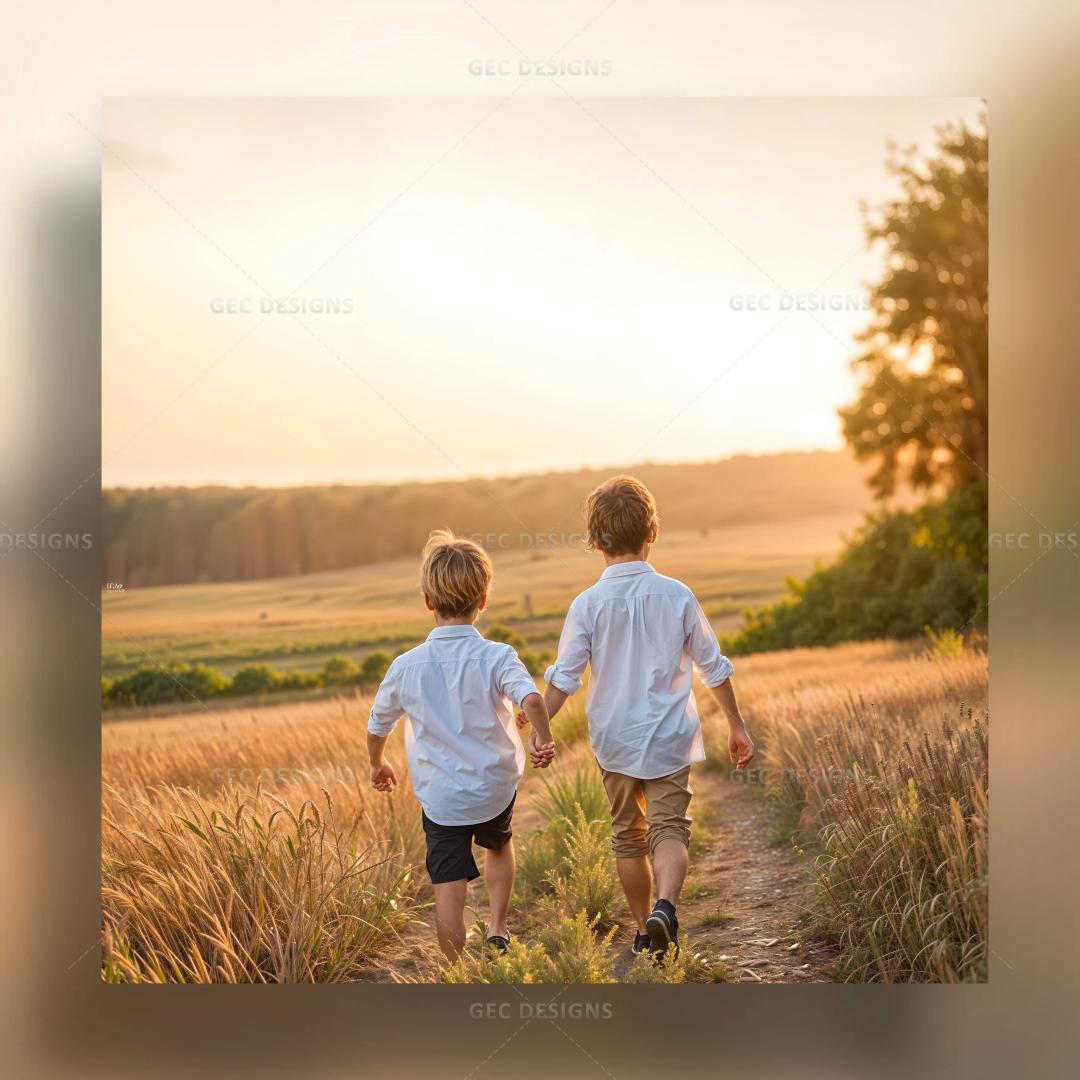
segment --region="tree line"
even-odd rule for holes
[[[262,579],[347,568],[418,553],[432,528],[444,527],[492,546],[556,546],[581,542],[581,501],[611,470],[584,471],[456,482],[274,489],[224,487],[108,489],[103,494],[104,581],[122,584],[127,589],[156,585]],[[844,453],[817,452],[735,457],[716,462],[679,465],[642,465],[634,471],[656,494],[666,529],[699,529],[861,509],[866,505],[864,471]]]

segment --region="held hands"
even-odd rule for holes
[[[740,770],[745,769],[754,756],[754,745],[745,727],[741,724],[732,724],[730,730],[728,744],[729,753],[731,762]]]
[[[380,766],[371,766],[370,777],[371,786],[376,790],[390,793],[397,784],[397,778],[392,765],[388,762],[383,762]]]
[[[534,728],[529,734],[528,741],[530,760],[533,767],[543,769],[549,766],[554,758],[555,742],[542,743]]]

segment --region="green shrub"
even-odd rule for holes
[[[323,685],[332,686],[343,685],[356,679],[360,673],[360,668],[351,660],[345,657],[335,656],[326,661],[321,671],[321,680]]]
[[[570,821],[565,817],[558,817],[542,826],[527,833],[520,844],[515,837],[516,849],[516,883],[524,898],[529,898],[552,892],[555,875],[566,853],[566,840],[570,830]]]
[[[439,975],[439,982],[455,984],[611,983],[613,979],[610,970],[610,950],[614,929],[599,937],[594,926],[582,912],[571,918],[551,908],[544,916],[551,920],[540,933],[538,941],[527,943],[515,938],[506,952],[495,952],[483,949],[478,953],[466,952],[455,962],[444,966]],[[486,933],[481,925],[481,938]]]
[[[471,984],[480,983],[503,984],[535,984],[555,981],[555,968],[541,943],[528,944],[515,939],[505,952],[495,952],[484,949],[478,956],[465,951],[456,962],[443,966],[439,975],[439,981],[448,984]]]
[[[554,654],[550,651],[534,652],[530,650],[521,648],[517,650],[519,658],[531,675],[538,678],[542,676],[554,658]]]
[[[291,670],[284,673],[278,689],[285,690],[302,690],[316,688],[322,686],[322,678],[318,673]]]
[[[556,774],[552,777],[543,776],[543,791],[537,795],[536,804],[542,817],[549,822],[561,817],[574,821],[576,808],[580,807],[589,821],[608,822],[610,818],[609,804],[599,768],[593,764],[585,763],[579,765],[573,774]]]
[[[365,685],[377,685],[384,679],[392,658],[384,652],[376,651],[369,654],[364,660],[360,668],[359,677],[359,682]]]
[[[911,511],[885,512],[870,516],[833,565],[817,570],[803,583],[788,580],[790,595],[773,605],[746,611],[743,630],[723,642],[724,650],[732,655],[808,646],[833,645],[843,641],[916,637],[928,627],[936,631],[959,626],[984,627],[987,596],[987,492],[985,483],[956,490],[943,499]]]
[[[523,637],[504,625],[495,623],[488,628],[486,635],[489,640],[508,644],[519,652],[526,646],[527,642]]]
[[[613,982],[610,968],[612,942],[618,928],[612,924],[606,933],[600,933],[602,920],[589,917],[584,909],[571,916],[551,909],[551,918],[545,920],[545,927],[540,933],[539,938],[551,961],[556,982],[596,984]]]
[[[733,976],[722,962],[717,961],[710,965],[703,956],[692,951],[687,936],[684,932],[677,956],[674,949],[669,949],[663,958],[659,960],[647,953],[637,956],[621,981],[632,984],[663,984],[737,982],[737,978]]]
[[[936,657],[947,659],[963,655],[965,646],[962,633],[951,628],[944,628],[936,632],[933,627],[928,626],[924,629],[930,644],[930,653]]]
[[[233,676],[231,686],[231,692],[238,695],[252,695],[273,692],[281,687],[285,677],[281,671],[267,664],[252,664],[239,669]]]
[[[581,806],[577,806],[565,842],[565,854],[553,881],[555,898],[569,916],[584,912],[590,923],[603,929],[614,926],[613,906],[621,893],[610,845],[610,831],[606,823],[588,820]]]
[[[150,705],[193,700],[200,701],[227,692],[231,683],[217,670],[202,664],[170,664],[141,667],[129,675],[114,680],[108,688],[109,700],[120,705]]]
[[[609,839],[610,833],[608,804],[597,770],[582,765],[574,775],[545,782],[545,790],[538,796],[537,807],[545,823],[528,834],[517,849],[517,881],[523,895],[533,897],[554,893],[573,915],[583,907],[591,916],[608,915],[618,891]]]

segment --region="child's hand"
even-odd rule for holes
[[[372,787],[379,791],[390,792],[397,784],[397,778],[392,766],[389,762],[385,762],[380,765],[371,767],[370,778]]]
[[[516,715],[516,721],[517,727],[520,731],[528,724],[528,720],[523,710],[519,710]]]
[[[542,743],[535,729],[530,734],[528,740],[531,765],[536,768],[547,768],[552,762],[555,752],[555,742]]]
[[[728,748],[731,762],[740,770],[745,768],[754,757],[754,745],[744,726],[740,724],[733,724],[730,729]]]

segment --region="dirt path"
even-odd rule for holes
[[[806,912],[815,901],[808,860],[780,836],[778,811],[756,788],[700,767],[691,777],[695,793],[691,811],[694,821],[690,874],[677,911],[687,947],[700,954],[710,968],[720,962],[735,981],[775,983],[831,982],[835,953],[807,933]],[[419,922],[370,975],[372,981],[435,981],[441,961],[431,928]],[[612,972],[618,980],[632,962],[628,949],[632,938],[628,913],[624,911],[625,924],[618,932]],[[519,799],[521,811],[515,822],[517,836],[523,837],[538,823],[530,800]],[[478,882],[470,891],[471,917],[484,915],[483,891]]]
[[[805,913],[815,900],[808,859],[796,852],[788,841],[779,838],[779,818],[775,806],[750,785],[727,779],[717,772],[696,769],[691,779],[695,794],[691,811],[697,836],[692,840],[690,874],[678,910],[681,930],[691,948],[712,963],[720,961],[739,982],[831,982],[835,956],[830,948],[808,936]]]

